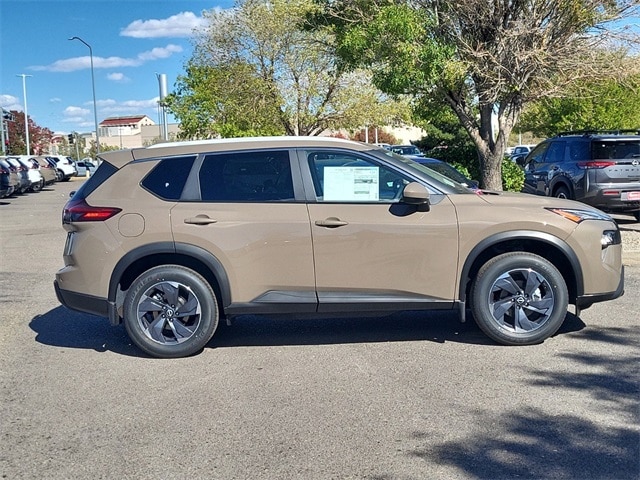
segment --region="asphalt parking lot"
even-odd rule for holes
[[[52,284],[55,272],[61,267],[65,233],[61,226],[61,211],[70,191],[78,187],[83,178],[45,188],[42,192],[0,200],[0,381],[0,477],[14,479],[130,478],[135,479],[358,479],[393,480],[426,479],[640,479],[640,301],[640,228],[627,217],[618,218],[625,238],[626,294],[618,300],[597,304],[577,317],[570,313],[559,333],[540,346],[502,347],[488,340],[473,323],[459,324],[455,312],[397,314],[383,318],[339,318],[320,320],[244,317],[220,329],[203,353],[186,359],[162,360],[145,357],[129,342],[123,327],[110,327],[105,319],[66,310],[57,302]]]

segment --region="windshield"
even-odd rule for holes
[[[391,157],[422,173],[427,175],[438,183],[443,184],[455,190],[455,193],[476,193],[464,185],[442,174],[427,166],[417,162],[408,157],[394,153],[395,152],[380,149],[376,149],[374,152]]]

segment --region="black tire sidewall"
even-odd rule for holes
[[[565,196],[563,198],[567,199],[571,199],[571,195],[570,191],[566,186],[562,185],[556,189],[555,194],[554,196],[557,198],[561,198],[560,195],[561,191]]]
[[[131,285],[126,295],[123,307],[125,328],[132,341],[142,350],[152,356],[162,358],[177,358],[192,355],[202,350],[216,331],[219,316],[215,294],[208,282],[201,275],[190,269],[177,265],[166,265],[153,268],[141,274]],[[144,332],[137,321],[137,305],[142,295],[150,285],[163,281],[174,281],[190,287],[200,303],[201,311],[200,324],[192,337],[180,344],[168,345],[163,345],[151,340]]]
[[[537,255],[523,252],[516,252],[503,254],[488,261],[479,271],[474,281],[471,292],[471,308],[474,319],[482,331],[491,338],[499,343],[507,345],[528,345],[540,343],[555,334],[565,320],[568,304],[568,293],[566,284],[560,272],[547,260]],[[543,276],[551,286],[554,296],[554,310],[551,316],[543,326],[531,332],[525,333],[515,333],[499,325],[489,311],[488,300],[491,287],[498,277],[509,270],[530,268]]]

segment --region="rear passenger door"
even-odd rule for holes
[[[298,165],[293,170],[288,149],[272,150],[210,153],[201,156],[187,182],[187,187],[180,202],[175,205],[170,213],[175,242],[197,245],[212,253],[222,264],[229,280],[233,306],[237,313],[247,313],[258,307],[262,311],[293,311],[314,312],[317,305],[313,267],[313,257],[308,213],[304,202]]]

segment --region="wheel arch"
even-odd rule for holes
[[[526,252],[536,254],[552,263],[560,272],[567,285],[570,303],[575,303],[577,297],[581,296],[584,292],[583,273],[580,264],[576,255],[566,242],[559,238],[543,232],[525,231],[512,231],[496,234],[485,239],[472,249],[465,262],[461,272],[459,288],[459,298],[463,303],[467,300],[472,282],[481,267],[490,259],[501,254],[511,252]]]
[[[108,299],[110,303],[116,303],[119,290],[126,291],[134,280],[143,272],[156,266],[170,264],[180,265],[194,270],[204,277],[212,287],[218,299],[221,312],[232,302],[228,277],[222,264],[214,255],[202,248],[192,245],[169,242],[159,242],[142,246],[131,251],[121,258],[113,270],[110,281]]]
[[[565,187],[569,192],[570,198],[573,199],[575,198],[575,191],[573,183],[570,178],[563,175],[555,177],[550,185],[550,191],[549,189],[550,196],[555,197],[557,190],[561,187]]]

